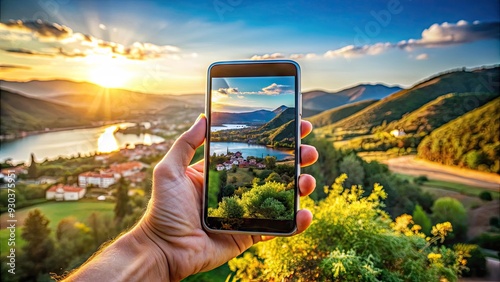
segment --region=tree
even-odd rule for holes
[[[490,192],[488,191],[484,191],[480,193],[479,198],[484,201],[492,201],[493,199],[493,198]]]
[[[272,172],[265,180],[265,182],[282,182],[282,179],[278,173],[274,172]]]
[[[262,185],[258,185],[254,184],[252,188],[241,196],[241,203],[245,210],[246,211],[245,216],[255,218],[282,219],[292,219],[294,214],[293,210],[294,206],[293,190],[286,190],[285,184],[274,182],[269,182]]]
[[[270,182],[259,185],[258,180],[253,183],[252,189],[239,188],[237,193],[230,197],[224,197],[216,208],[209,208],[209,212],[210,216],[236,218],[248,217],[255,218],[289,219],[293,218],[294,212],[294,194],[293,190],[287,190],[284,183]]]
[[[462,241],[466,239],[467,229],[467,214],[465,209],[461,202],[453,198],[447,197],[443,197],[438,199],[437,199],[431,209],[432,211],[432,220],[434,224],[441,222],[448,221],[452,224],[453,228],[453,232],[450,238],[456,241]]]
[[[114,210],[115,215],[115,219],[117,223],[121,223],[122,220],[126,215],[131,213],[131,207],[129,203],[128,188],[128,184],[124,177],[122,176],[119,181],[118,184],[116,195],[116,204]]]
[[[104,215],[98,212],[94,212],[90,214],[86,221],[87,225],[91,228],[91,235],[94,242],[93,246],[95,250],[103,243],[110,239],[115,235],[113,231],[115,229],[114,226],[113,220],[111,215]]]
[[[67,269],[71,269],[77,266],[86,259],[95,248],[93,248],[92,240],[91,229],[83,223],[79,222],[73,217],[68,217],[62,219],[59,223],[56,232],[56,239],[57,255],[53,256],[51,261],[52,271],[61,274]]]
[[[340,172],[349,175],[349,178],[346,179],[344,184],[347,189],[353,185],[362,185],[365,175],[364,169],[362,165],[362,161],[354,154],[350,154],[342,159],[339,165]]]
[[[273,169],[276,167],[276,157],[272,156],[266,156],[264,160],[265,166],[266,164],[266,169],[272,170]]]
[[[420,225],[422,228],[422,232],[425,234],[430,234],[431,229],[432,225],[430,218],[420,205],[417,204],[414,211],[412,216],[415,223],[416,224]]]
[[[233,195],[235,190],[237,187],[231,184],[229,184],[225,186],[222,191],[222,196],[224,197],[228,197]]]
[[[230,197],[224,197],[222,201],[217,209],[212,209],[209,211],[211,215],[212,216],[226,218],[242,218],[244,214],[244,210],[237,199],[238,198]]]
[[[43,215],[39,209],[34,210],[29,212],[24,222],[24,226],[22,230],[21,237],[27,242],[22,248],[23,252],[19,260],[19,266],[22,271],[20,272],[24,280],[37,280],[38,274],[48,272],[47,260],[52,254],[54,250],[54,243],[50,236],[51,229],[48,226],[50,222],[48,218]]]
[[[33,179],[37,178],[38,175],[37,164],[35,160],[35,158],[34,153],[31,153],[31,160],[30,165],[28,169],[28,174],[29,178]]]

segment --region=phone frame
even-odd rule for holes
[[[205,161],[202,214],[202,225],[205,230],[215,233],[286,236],[294,234],[297,230],[296,219],[297,212],[299,208],[299,202],[300,194],[298,186],[298,182],[300,173],[300,152],[301,136],[300,127],[302,111],[302,101],[300,81],[300,67],[295,61],[289,60],[251,60],[247,61],[226,61],[216,62],[210,65],[207,72],[207,86],[205,111],[207,119],[207,126],[204,153]],[[265,77],[267,76],[295,76],[295,92],[294,96],[295,114],[295,132],[294,165],[295,174],[294,177],[295,182],[294,193],[294,215],[292,220],[255,219],[251,218],[237,218],[231,219],[233,224],[243,224],[237,229],[222,229],[223,220],[228,220],[208,216],[208,193],[210,148],[211,118],[212,78],[243,77]]]

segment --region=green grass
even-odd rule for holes
[[[253,173],[249,172],[247,168],[238,168],[236,172],[232,172],[228,171],[227,178],[227,182],[228,184],[232,184],[236,186],[242,186],[252,182],[254,178]],[[232,182],[233,178],[233,177],[237,178],[235,183]]]
[[[430,180],[425,182],[424,181],[424,186],[437,188],[454,191],[462,194],[470,196],[479,197],[480,194],[485,191],[490,192],[494,200],[500,198],[500,193],[486,189],[476,187],[468,185],[436,180]]]
[[[114,203],[108,202],[86,201],[80,201],[76,202],[50,202],[37,205],[26,208],[20,209],[16,211],[16,217],[18,220],[16,227],[16,247],[18,249],[24,245],[24,241],[21,237],[22,228],[21,227],[23,221],[31,210],[38,209],[50,220],[49,227],[51,230],[51,234],[54,235],[60,220],[67,217],[74,217],[81,222],[85,222],[91,213],[95,212],[104,215],[113,215]],[[9,238],[10,232],[7,228],[0,230],[1,248],[1,252],[2,256],[9,248],[7,239]],[[5,222],[3,218],[1,222]]]
[[[375,161],[381,162],[386,161],[393,158],[399,157],[399,154],[395,152],[381,151],[372,151],[370,152],[358,152],[357,155],[363,159],[368,162]]]
[[[465,195],[473,197],[479,197],[480,194],[485,191],[490,192],[494,200],[495,199],[500,199],[500,192],[496,192],[491,190],[473,186],[464,184],[444,181],[436,180],[429,180],[424,182],[421,186],[425,189],[434,189],[445,190],[459,193]],[[417,177],[403,174],[395,174],[400,178],[412,182]]]

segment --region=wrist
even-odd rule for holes
[[[162,252],[147,239],[146,236],[141,235],[140,229],[136,228],[124,234],[107,246],[103,248],[80,268],[67,277],[67,281],[169,281],[169,271],[167,262]]]
[[[157,278],[153,279],[156,281],[172,281],[170,278],[170,270],[168,260],[165,249],[165,246],[160,246],[155,235],[150,232],[147,227],[144,226],[142,221],[131,230],[123,236],[125,240],[124,240],[123,244],[133,248],[139,253],[147,257],[147,265],[150,265],[155,268],[147,270],[158,274]]]

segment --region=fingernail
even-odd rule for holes
[[[195,124],[206,115],[204,113],[200,113],[194,124]]]
[[[197,125],[200,120],[205,116],[204,113],[200,113],[198,117],[194,123],[192,125],[189,130],[190,130]]]

